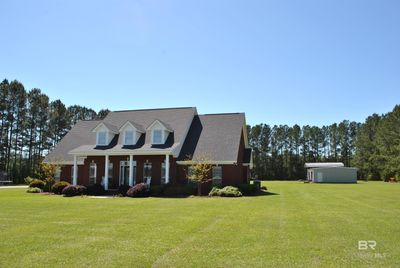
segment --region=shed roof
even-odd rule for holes
[[[344,167],[344,164],[340,162],[323,162],[319,163],[305,163],[305,168],[312,168],[329,167]]]

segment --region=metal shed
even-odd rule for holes
[[[343,163],[306,163],[305,166],[307,169],[307,180],[318,183],[357,183],[357,168],[345,167]]]

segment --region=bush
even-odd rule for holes
[[[219,191],[222,189],[216,186],[214,187],[213,187],[209,193],[210,198],[212,196],[220,196],[219,193]]]
[[[71,184],[65,181],[61,181],[56,183],[52,186],[52,189],[51,189],[54,194],[61,194],[63,189]]]
[[[258,191],[258,186],[255,184],[242,184],[240,185],[239,186],[239,190],[245,195],[252,195],[257,193]]]
[[[33,178],[29,176],[25,178],[24,179],[24,180],[27,185],[31,185],[29,184],[34,180],[36,179],[34,178]]]
[[[33,188],[28,188],[27,193],[40,193],[43,191],[41,189],[36,187],[31,187]]]
[[[184,196],[195,195],[197,191],[197,189],[192,186],[188,185],[167,185],[164,190],[163,192],[164,196]]]
[[[29,185],[30,188],[38,188],[43,189],[45,185],[45,182],[41,180],[37,179],[33,179]]]
[[[89,186],[87,189],[87,191],[88,195],[101,196],[106,194],[106,192],[104,188],[101,184],[96,184]]]
[[[227,186],[221,189],[220,189],[216,187],[212,187],[214,188],[210,191],[209,196],[213,196],[230,197],[241,197],[242,195],[238,188],[231,186]]]
[[[76,185],[77,191],[78,191],[78,195],[86,195],[87,193],[87,187],[86,187],[82,185]]]
[[[150,187],[150,194],[153,196],[162,196],[166,187],[166,185],[155,185]]]
[[[52,177],[49,177],[43,180],[45,183],[43,190],[45,192],[50,192],[53,185],[54,185],[55,181]]]
[[[78,190],[76,186],[74,185],[70,185],[66,187],[62,190],[62,194],[65,196],[69,196],[67,197],[74,196],[78,195]]]
[[[132,187],[127,191],[126,196],[131,197],[145,197],[149,196],[149,190],[146,184],[144,183],[139,183]]]
[[[118,193],[119,195],[126,196],[127,192],[131,187],[132,186],[126,185],[120,185],[118,189]]]

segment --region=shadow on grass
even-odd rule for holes
[[[259,192],[252,194],[247,194],[243,196],[250,197],[266,196],[280,195],[277,193],[276,193],[265,191],[259,191]]]

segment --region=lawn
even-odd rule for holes
[[[362,182],[355,185],[325,184],[306,184],[298,182],[264,182],[272,194],[253,197],[232,198],[154,198],[134,199],[128,198],[96,199],[84,197],[69,198],[25,193],[25,189],[0,189],[0,267],[53,266],[89,266],[192,267],[230,267],[301,266],[305,267],[372,266],[400,267],[400,184],[391,184],[379,182]],[[377,248],[363,251],[358,249],[358,240],[376,240]]]

